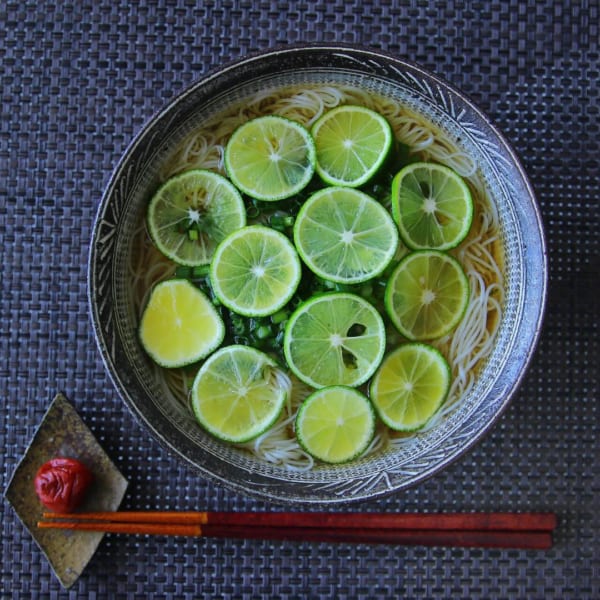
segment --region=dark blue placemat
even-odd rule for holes
[[[2,96],[0,130],[1,371],[3,490],[56,391],[64,391],[130,482],[124,508],[199,508],[236,510],[268,507],[202,480],[159,447],[128,414],[106,375],[92,336],[86,301],[86,258],[93,219],[105,184],[121,153],[146,120],[179,90],[217,65],[248,52],[290,42],[334,41],[372,46],[418,62],[464,90],[492,117],[516,148],[537,191],[548,236],[550,267],[549,303],[544,332],[534,362],[515,401],[486,439],[451,468],[410,491],[355,508],[409,510],[556,510],[561,520],[553,549],[547,552],[226,541],[107,536],[86,571],[69,593],[62,590],[43,557],[7,503],[3,501],[0,588],[4,597],[190,598],[194,597],[483,598],[556,598],[591,599],[600,597],[600,520],[596,506],[600,485],[598,383],[599,172],[599,13],[597,1],[379,2],[372,0],[318,3],[232,0],[202,2],[126,2],[119,0],[52,3],[8,0],[0,11],[0,88]]]

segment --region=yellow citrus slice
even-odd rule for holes
[[[311,131],[315,142],[317,158],[316,171],[328,185],[357,187],[364,184],[377,172],[385,160],[391,147],[393,135],[390,125],[382,115],[365,107],[352,105],[343,105],[328,111],[315,122]]]
[[[215,252],[210,270],[211,284],[216,295],[223,304],[235,312],[247,316],[265,316],[275,313],[288,302],[296,290],[301,278],[301,264],[294,246],[285,235],[273,229],[260,225],[252,225],[238,230],[223,240]]]
[[[289,367],[299,379],[314,387],[319,388],[337,384],[355,387],[365,382],[374,372],[382,359],[385,348],[385,326],[379,313],[369,302],[354,294],[342,292],[335,292],[313,297],[303,303],[292,313],[286,326],[284,337],[284,353]]]
[[[171,178],[159,188],[150,202],[147,215],[148,228],[153,241],[161,252],[170,259],[182,265],[193,266],[208,264],[217,245],[225,236],[246,224],[246,213],[244,203],[238,190],[223,176],[206,170],[192,170]]]
[[[393,219],[381,204],[366,194],[358,190],[340,187],[329,187],[314,193],[302,206],[297,216],[294,226],[294,242],[299,253],[306,265],[318,276],[339,283],[360,283],[376,276],[384,270],[393,258],[398,244],[398,231]]]
[[[343,386],[330,386],[316,391],[306,398],[298,411],[295,423],[295,431],[300,445],[315,458],[328,463],[342,463],[358,458],[366,449],[373,438],[375,427],[375,413],[368,398],[356,389]]]
[[[456,247],[467,235],[471,227],[473,216],[473,203],[471,193],[465,182],[454,170],[436,163],[418,162],[404,167],[394,178],[392,184],[392,211],[398,226],[402,240],[411,249],[429,249],[446,250]]]
[[[251,440],[270,428],[277,419],[291,388],[289,378],[282,372],[274,361],[265,354],[253,348],[239,345],[234,345],[221,348],[206,360],[198,372],[193,384],[191,400],[194,413],[199,423],[214,436],[224,441],[240,443]]]
[[[243,192],[256,199],[266,201],[280,200],[291,196],[302,190],[310,181],[313,175],[316,157],[313,139],[307,129],[297,122],[275,115],[268,115],[250,120],[239,127],[233,134],[226,145],[224,158],[226,171],[234,185]]]
[[[386,357],[370,383],[370,397],[378,415],[387,426],[397,431],[412,431],[422,428],[438,410],[448,393],[451,378],[449,365],[441,353],[433,347],[418,343],[409,343],[400,346]]]
[[[387,283],[384,300],[387,313],[399,332],[411,340],[427,340],[441,337],[449,333],[457,325],[464,315],[470,296],[468,280],[459,262],[448,254],[437,251],[415,251],[405,256],[393,271]]]
[[[195,362],[205,357],[218,347],[223,340],[225,332],[223,320],[207,296],[187,280],[181,279],[173,279],[157,284],[151,294],[142,314],[139,332],[141,342],[146,351],[158,364],[168,368],[184,366]]]

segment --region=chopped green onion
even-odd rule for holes
[[[281,329],[277,334],[274,341],[274,347],[279,350],[281,351],[283,346],[283,342],[285,330]]]
[[[240,335],[248,332],[247,322],[245,320],[234,313],[231,313],[231,323],[233,331],[235,335]]]
[[[195,278],[199,278],[206,277],[209,273],[210,269],[210,265],[200,265],[192,268],[192,277]]]
[[[183,278],[188,279],[191,277],[192,271],[191,267],[187,266],[180,265],[176,267],[175,272],[175,277],[178,278]]]
[[[353,291],[353,289],[351,285],[340,283],[335,283],[333,287],[336,291],[345,292],[349,292]]]
[[[336,289],[336,285],[335,282],[326,279],[316,278],[316,281],[318,285],[320,285],[322,289],[327,289],[331,290]]]
[[[282,309],[272,315],[271,316],[271,322],[274,324],[279,324],[286,321],[289,317],[289,312],[283,309]]]
[[[264,340],[270,336],[271,336],[272,332],[271,328],[267,325],[262,325],[257,328],[255,332],[254,332],[257,338],[261,340]]]
[[[246,211],[247,217],[251,219],[255,218],[259,216],[261,211],[254,201],[252,203],[247,206]]]
[[[387,194],[388,190],[387,186],[384,186],[380,184],[376,183],[373,186],[371,191],[373,196],[379,198],[383,197]]]
[[[371,283],[367,282],[359,287],[359,292],[361,296],[367,299],[373,295],[373,287]]]
[[[294,222],[294,217],[287,215],[280,215],[276,214],[271,216],[269,220],[269,224],[275,229],[284,229],[293,226]]]

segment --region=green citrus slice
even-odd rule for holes
[[[378,415],[387,426],[398,431],[412,431],[422,428],[437,411],[446,397],[450,386],[450,368],[446,360],[440,352],[434,348],[420,343],[408,343],[400,346],[385,358],[370,384],[370,397]]]
[[[188,281],[183,279],[173,279],[157,284],[152,291],[141,318],[139,333],[141,342],[147,353],[159,364],[165,367],[179,367],[193,363],[205,357],[219,346],[223,340],[225,332],[224,324],[218,312],[204,293]]]
[[[328,463],[342,463],[358,458],[366,449],[373,438],[375,427],[375,416],[373,408],[367,397],[356,389],[344,386],[331,386],[316,391],[305,399],[298,411],[295,423],[295,431],[300,445],[315,458]]]
[[[401,260],[392,273],[386,286],[385,297],[385,305],[387,313],[399,332],[411,340],[425,340],[438,338],[447,334],[458,324],[465,312],[470,296],[468,280],[459,262],[447,253],[433,251],[418,251],[408,254]]]
[[[233,133],[226,146],[224,160],[227,173],[232,181],[241,191],[258,200],[271,201],[287,198],[297,193],[307,185],[313,176],[316,157],[313,139],[307,129],[297,122],[275,115],[269,115],[250,120],[242,125]]]
[[[214,293],[223,304],[235,312],[247,316],[263,316],[273,314],[287,303],[295,292],[301,277],[301,264],[295,248],[286,236],[277,231],[261,225],[251,225],[235,231],[222,241],[215,251],[210,270],[210,278]]]
[[[323,181],[330,185],[356,187],[365,183],[379,170],[387,155],[392,143],[392,130],[385,118],[372,110],[360,106],[344,105],[335,108],[327,112],[316,121],[311,131],[315,142],[317,157],[316,170]]]
[[[473,216],[473,203],[470,190],[462,178],[453,170],[445,166],[435,163],[417,162],[404,167],[395,177],[392,183],[392,212],[398,226],[402,240],[410,249],[429,249],[446,250],[456,247],[467,235],[471,227]]]
[[[359,283],[376,276],[385,269],[394,256],[398,243],[398,234],[396,225],[386,209],[374,199],[358,190],[340,187],[329,187],[315,192],[302,206],[294,223],[294,241],[299,254],[308,267],[320,277],[342,283]]]
[[[192,387],[191,397],[192,407],[197,420],[208,431],[221,440],[239,443],[251,440],[270,428],[279,416],[290,389],[289,380],[272,359],[265,354],[251,347],[233,345],[224,347],[213,354],[205,361],[197,374]]]
[[[151,200],[147,215],[148,228],[153,241],[161,252],[177,263],[190,266],[204,265],[209,263],[216,246],[226,235],[246,224],[246,214],[243,200],[237,189],[223,176],[206,170],[191,170],[171,178],[160,187]]]
[[[382,358],[385,348],[385,327],[381,316],[369,302],[354,294],[342,292],[335,292],[312,297],[298,307],[290,317],[286,326],[284,337],[284,353],[289,367],[299,379],[316,388],[339,384],[355,387],[363,383],[374,373]]]

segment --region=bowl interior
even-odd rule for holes
[[[161,443],[197,468],[202,474],[239,491],[273,501],[327,504],[370,498],[406,488],[441,469],[473,445],[499,416],[513,394],[528,363],[539,331],[545,296],[546,262],[541,224],[533,193],[524,173],[508,144],[482,113],[460,93],[417,66],[367,50],[321,47],[285,49],[235,62],[187,89],[152,119],[128,149],[114,173],[99,208],[90,255],[90,299],[94,329],[105,365],[122,397],[136,415]],[[505,294],[502,318],[492,352],[478,372],[476,383],[460,404],[435,427],[411,438],[407,443],[343,466],[317,466],[308,472],[293,471],[260,461],[245,451],[216,440],[200,428],[185,405],[172,400],[139,343],[131,295],[130,260],[135,232],[143,221],[148,201],[159,183],[161,168],[188,134],[226,108],[264,91],[305,84],[350,85],[392,99],[435,124],[472,160],[487,193],[498,212],[504,261]]]

